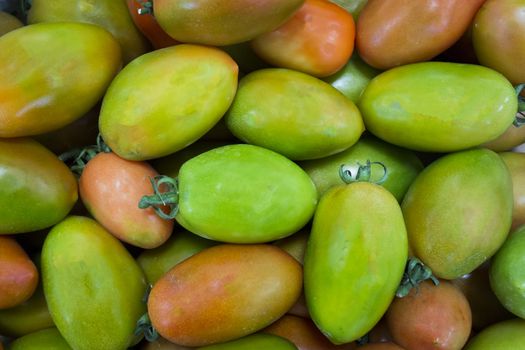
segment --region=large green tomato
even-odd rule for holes
[[[441,62],[426,62],[401,66],[382,73],[373,79],[364,91],[359,104],[367,130],[386,141],[403,147],[420,151],[439,152],[450,152],[470,148],[494,139],[504,132],[512,123],[518,108],[517,99],[513,86],[503,75],[491,69],[476,65]]]
[[[179,188],[179,209],[176,219],[184,227],[190,231],[206,238],[233,243],[256,243],[267,242],[288,236],[296,232],[311,219],[317,203],[317,196],[314,184],[305,172],[297,165],[281,155],[269,150],[253,145],[238,144],[225,146],[213,149],[189,160],[181,167],[178,178]]]
[[[483,330],[471,339],[464,349],[465,350],[521,350],[525,341],[525,320],[521,319],[514,319],[501,322],[488,327]]]
[[[75,1],[63,0],[45,1],[47,0],[32,0],[31,4],[31,8],[28,14],[28,23],[32,24],[42,22],[78,22],[95,24],[105,29],[112,34],[121,46],[124,63],[127,63],[138,56],[147,52],[150,48],[148,42],[135,26],[129,12],[125,1],[105,0]]]
[[[315,159],[331,155],[342,151],[353,145],[357,141],[364,130],[363,122],[359,111],[352,101],[327,83],[304,73],[288,69],[271,68],[252,72],[240,81],[239,88],[231,107],[225,117],[227,125],[234,135],[243,141],[273,150],[293,160]]]
[[[56,328],[50,328],[41,330],[24,336],[15,340],[15,341],[10,344],[9,349],[12,350],[72,350],[72,349],[60,333]]]
[[[0,62],[10,62],[0,67],[0,137],[14,137],[35,135],[58,129],[81,117],[92,108],[103,95],[109,84],[120,68],[121,64],[121,50],[118,43],[109,32],[95,25],[82,23],[40,23],[24,27],[0,37]]]
[[[402,277],[408,253],[407,234],[400,206],[392,194],[380,186],[366,182],[357,182],[352,184],[336,186],[323,195],[316,210],[304,260],[304,290],[307,304],[312,319],[320,330],[335,344],[347,343],[358,339],[368,333],[384,314],[394,297]]]
[[[192,45],[178,45],[151,52],[136,59],[125,67],[112,82],[103,100],[99,123],[100,131],[105,141],[116,154],[128,160],[142,160],[156,158],[178,151],[199,139],[218,122],[229,107],[236,93],[238,68],[236,63],[224,52],[215,48]]]
[[[65,217],[78,199],[77,183],[73,173],[51,152],[34,140],[22,138],[15,139],[0,139],[0,213],[0,235],[34,231],[49,227],[57,223]]]
[[[146,282],[142,271],[133,258],[120,242],[93,219],[76,216],[70,216],[54,227],[46,238],[42,251],[42,274],[44,291],[51,315],[58,329],[72,348],[79,350],[126,349],[135,342],[134,331],[138,320],[146,311],[146,306],[143,300],[146,290]]]
[[[509,171],[501,158],[495,153],[487,149],[474,149],[445,155],[426,167],[413,182],[403,200],[402,207],[408,233],[410,246],[414,254],[430,267],[436,276],[445,279],[454,279],[471,272],[494,254],[504,242],[511,226],[513,202],[512,181]]]

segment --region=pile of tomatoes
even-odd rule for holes
[[[0,350],[69,349],[79,350],[164,349],[227,349],[499,350],[525,350],[525,157],[519,146],[525,142],[525,45],[525,0],[155,0],[0,1],[0,251]]]

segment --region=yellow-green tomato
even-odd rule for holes
[[[146,284],[143,272],[130,254],[119,241],[94,220],[86,217],[70,216],[54,227],[46,238],[42,251],[42,272],[44,291],[51,315],[57,327],[68,343],[76,350],[128,349],[135,339],[133,334],[138,320],[146,311],[146,305],[142,300],[146,291]]]
[[[241,79],[235,99],[225,118],[228,127],[236,137],[248,143],[267,148],[282,154],[291,160],[299,160],[320,158],[340,152],[353,145],[364,131],[364,127],[360,112],[354,104],[336,89],[325,82],[304,73],[287,69],[271,68],[253,72]]]
[[[0,66],[0,137],[14,137],[35,135],[58,129],[81,117],[92,108],[103,95],[109,84],[121,66],[121,51],[118,43],[109,32],[93,24],[61,22],[63,23],[42,23],[29,25],[0,37],[0,62],[10,62]]]
[[[99,123],[100,131],[105,141],[116,154],[128,160],[143,160],[161,157],[180,150],[200,138],[218,122],[229,107],[236,93],[238,68],[236,63],[224,52],[216,48],[193,45],[176,45],[140,56],[125,67],[112,82],[103,100]]]
[[[267,242],[286,237],[296,232],[306,224],[313,215],[317,202],[317,196],[314,184],[305,172],[293,162],[278,153],[253,145],[237,144],[216,148],[201,154],[184,163],[180,170],[178,179],[179,201],[179,208],[176,220],[188,230],[205,238],[232,243],[258,243]]]
[[[364,165],[368,160],[372,162],[381,162],[386,168],[386,176],[384,181],[381,185],[391,192],[399,202],[401,201],[409,186],[423,168],[423,164],[413,152],[387,143],[372,136],[361,137],[358,142],[347,150],[331,156],[319,159],[301,162],[300,165],[310,176],[315,183],[319,197],[331,188],[344,183],[339,176],[339,169],[343,164],[351,167],[360,164]],[[373,165],[371,169],[371,182],[378,182],[385,174],[384,169],[379,165]]]
[[[8,234],[29,232],[49,227],[57,223],[65,217],[78,199],[77,183],[73,174],[64,163],[59,160],[57,156],[40,144],[30,138],[16,138],[14,139],[0,139],[0,234]]]
[[[11,350],[72,350],[72,348],[66,341],[60,333],[57,328],[49,328],[28,334],[22,337],[17,339],[10,344],[8,349]]]
[[[367,130],[386,141],[403,147],[420,151],[439,152],[448,152],[461,150],[480,145],[501,135],[513,122],[517,109],[517,99],[513,86],[503,75],[491,69],[477,65],[442,62],[424,62],[401,66],[384,72],[372,79],[362,94],[359,105]]]
[[[270,350],[268,349],[277,350],[297,350],[298,348],[290,341],[280,336],[269,334],[260,333],[251,335],[235,340],[223,343],[206,346],[198,348],[200,350]]]
[[[513,189],[513,195],[514,201],[513,206],[512,225],[512,229],[515,229],[525,223],[525,154],[514,152],[504,152],[499,154],[507,166],[512,177]]]
[[[513,319],[497,323],[484,329],[470,340],[464,348],[464,350],[520,350],[524,348],[523,346],[525,342],[525,320],[521,319]]]
[[[45,0],[32,0],[30,9],[28,13],[28,23],[53,22],[78,22],[95,24],[105,29],[112,34],[119,43],[122,50],[123,61],[127,63],[138,56],[143,54],[149,51],[150,47],[147,41],[136,27],[130,15],[125,1],[105,0],[76,1],[62,0],[47,1]]]
[[[505,241],[511,226],[513,201],[511,176],[503,160],[493,151],[486,149],[474,149],[445,155],[426,167],[413,182],[405,196],[402,205],[409,238],[409,243],[413,253],[432,269],[433,273],[438,277],[446,279],[455,279],[474,270],[495,253]]]
[[[407,234],[400,207],[394,196],[381,186],[366,182],[358,182],[353,184],[336,186],[330,190],[321,198],[314,217],[313,224],[304,259],[304,288],[307,305],[312,319],[320,330],[335,344],[340,344],[354,341],[368,333],[384,314],[392,301],[402,277],[408,253]]]

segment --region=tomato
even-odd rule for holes
[[[486,143],[482,146],[497,152],[509,151],[525,142],[525,128],[517,127],[513,124],[508,127],[506,131],[497,138]]]
[[[168,0],[154,0],[153,5],[153,11],[160,26],[172,37],[181,42],[220,46],[235,44],[250,40],[263,33],[269,32],[282,24],[303,4],[304,0],[269,0],[264,2],[247,0],[180,0],[175,2]]]
[[[12,238],[0,236],[0,309],[4,309],[11,308],[20,304],[29,299],[35,291],[38,281],[38,272],[34,264],[20,245]]]
[[[42,272],[44,292],[51,315],[57,327],[68,343],[75,349],[125,349],[134,343],[134,332],[137,321],[146,311],[146,306],[142,300],[146,291],[146,283],[142,270],[121,243],[94,220],[86,217],[70,216],[52,228],[46,239],[42,251]]]
[[[17,339],[11,343],[9,349],[12,350],[32,350],[36,349],[41,350],[72,350],[72,349],[56,328],[51,328],[42,330],[29,334]]]
[[[0,139],[0,210],[2,214],[0,218],[0,234],[20,233],[39,230],[53,225],[63,219],[71,209],[77,200],[78,196],[76,179],[70,170],[55,155],[38,143],[30,139],[20,139]]]
[[[323,79],[342,93],[353,102],[357,104],[358,103],[362,92],[366,87],[371,79],[381,72],[364,63],[357,53],[354,53],[350,59],[345,65],[344,67],[334,74]]]
[[[296,345],[299,350],[352,350],[357,348],[355,343],[350,343],[342,345],[334,345],[323,335],[311,320],[293,315],[285,315],[265,329],[264,332],[287,338]]]
[[[368,339],[369,343],[392,343],[393,341],[392,336],[388,327],[385,317],[383,315],[383,317],[372,329],[368,334]]]
[[[386,69],[402,65],[429,60],[454,44],[467,29],[477,11],[485,0],[473,0],[469,1],[457,0],[449,0],[441,1],[438,6],[433,0],[416,0],[408,2],[404,0],[369,0],[361,12],[358,20],[356,43],[359,53],[365,62],[376,68]]]
[[[178,42],[169,36],[159,25],[152,13],[146,12],[141,0],[126,0],[129,12],[134,23],[144,36],[148,39],[155,49],[165,48],[177,44]]]
[[[176,219],[184,228],[205,238],[232,243],[258,243],[267,242],[286,237],[296,232],[306,224],[312,216],[317,202],[315,187],[306,173],[298,166],[281,155],[266,149],[251,145],[238,144],[220,147],[201,154],[184,163],[180,170],[178,180],[178,211]]]
[[[375,343],[367,344],[360,348],[360,350],[406,350],[393,343],[389,342],[387,343]]]
[[[143,196],[152,193],[150,180],[159,174],[148,164],[144,162],[136,162],[123,159],[111,152],[107,153],[103,152],[98,154],[88,162],[79,179],[79,189],[80,197],[91,215],[112,234],[121,240],[135,246],[149,249],[157,247],[164,243],[170,236],[173,229],[173,222],[164,220],[158,216],[152,208],[144,210],[139,208],[137,204]]]
[[[364,128],[360,113],[356,106],[336,89],[321,80],[297,71],[273,68],[253,72],[241,79],[238,91],[230,109],[225,117],[226,124],[235,136],[246,142],[267,148],[282,154],[290,159],[297,160],[320,158],[343,151],[357,142]]]
[[[525,320],[521,319],[516,319],[512,320],[509,320],[498,323],[486,328],[474,337],[463,350],[484,350],[488,349],[495,350],[501,350],[520,349],[523,345],[525,338]]]
[[[342,164],[353,166],[359,164],[365,164],[367,160],[375,162],[380,162],[386,167],[387,171],[386,179],[381,185],[392,193],[398,201],[401,201],[408,188],[413,181],[423,168],[423,165],[414,153],[408,150],[394,146],[375,138],[371,136],[361,137],[353,146],[344,151],[334,155],[320,159],[300,162],[299,165],[309,174],[316,186],[319,196],[321,196],[331,188],[344,183],[339,174],[339,169]],[[384,173],[383,169],[374,167],[371,174],[371,182],[377,182],[383,177]]]
[[[78,119],[92,108],[102,96],[121,65],[121,57],[119,44],[108,31],[94,25],[79,23],[43,23],[26,26],[0,37],[0,61],[11,63],[0,67],[0,137],[13,137],[35,135],[58,129]],[[80,83],[88,80],[89,84]]]
[[[0,36],[1,36],[7,33],[23,26],[23,24],[19,19],[12,15],[6,12],[2,11],[0,11]]]
[[[505,240],[510,229],[512,214],[512,182],[509,172],[502,159],[495,153],[487,149],[474,149],[445,155],[426,167],[411,185],[402,202],[402,207],[408,233],[409,243],[414,254],[430,267],[436,276],[447,279],[454,279],[471,272],[495,253]]]
[[[452,281],[453,284],[459,288],[466,297],[470,304],[472,315],[472,328],[479,331],[490,325],[513,317],[514,316],[503,307],[491,289],[489,279],[489,263],[485,263],[472,272]]]
[[[291,342],[279,336],[267,334],[253,334],[242,338],[224,343],[205,346],[197,348],[200,350],[264,350],[268,349],[277,350],[297,350],[298,348]]]
[[[521,0],[487,0],[483,5],[475,17],[473,25],[473,33],[472,38],[476,54],[481,64],[494,69],[506,76],[513,84],[517,84],[525,82],[525,74],[521,68],[525,62],[525,20],[523,17],[523,11],[525,11],[525,3]]]
[[[504,307],[511,312],[521,318],[525,317],[525,294],[522,287],[525,282],[525,273],[522,273],[520,268],[525,260],[524,256],[525,248],[525,226],[521,226],[512,232],[492,260],[489,274],[490,278],[490,284],[495,294]]]
[[[304,255],[309,235],[309,230],[302,230],[292,235],[282,239],[274,242],[274,244],[287,252],[293,257],[302,265],[304,260]]]
[[[145,53],[150,49],[147,41],[135,26],[126,6],[123,1],[105,0],[96,0],[88,2],[76,2],[65,0],[56,0],[51,2],[44,0],[32,0],[31,4],[31,8],[28,13],[28,23],[32,24],[43,22],[73,22],[88,23],[100,26],[110,32],[114,38],[118,41],[122,50],[122,56],[124,63],[128,63],[135,58]],[[99,55],[99,58],[106,55],[106,51],[102,51],[104,55]]]
[[[335,344],[347,343],[358,339],[371,330],[384,314],[393,298],[403,275],[408,249],[406,231],[400,207],[394,196],[381,186],[366,182],[358,182],[347,185],[340,185],[331,189],[322,196],[315,213],[311,234],[307,246],[304,263],[304,287],[307,305],[312,319],[320,330]]]
[[[190,350],[195,348],[191,348],[179,345],[172,343],[161,337],[158,338],[158,339],[152,342],[146,341],[144,342],[142,347],[140,347],[140,350]]]
[[[413,288],[407,296],[395,299],[390,306],[386,315],[387,323],[395,342],[407,350],[429,350],[433,349],[460,350],[467,341],[471,330],[471,311],[468,301],[458,288],[449,282],[442,280],[437,286],[428,280],[421,283],[417,288]]]
[[[124,68],[112,82],[103,100],[99,123],[99,128],[104,140],[113,151],[121,157],[130,160],[143,160],[161,157],[177,151],[196,141],[218,122],[229,107],[236,92],[238,68],[236,63],[224,52],[215,48],[192,45],[178,45],[151,52],[138,58]]]
[[[290,19],[277,29],[259,36],[252,41],[252,46],[254,50],[261,58],[275,66],[297,70],[318,77],[323,77],[333,74],[342,68],[350,58],[354,47],[355,25],[351,14],[339,6],[327,0],[306,0],[300,9]]]
[[[237,245],[225,244],[212,247],[202,251],[178,264],[159,280],[152,288],[148,301],[148,311],[152,324],[161,336],[177,344],[188,346],[202,346],[232,340],[250,334],[267,326],[279,318],[293,305],[300,293],[302,282],[302,270],[300,264],[279,248],[271,245]]]
[[[370,132],[390,143],[403,147],[420,151],[435,152],[451,152],[476,146],[498,137],[513,123],[517,109],[517,98],[513,87],[508,80],[495,71],[481,66],[446,62],[425,62],[394,68],[375,77],[368,85],[363,93],[359,104],[366,127]]]
[[[525,224],[525,163],[524,165],[525,158],[525,154],[513,152],[506,152],[499,154],[509,169],[512,178],[513,188],[513,199],[514,197],[512,220],[512,225],[511,229],[513,230],[524,224]]]
[[[144,272],[148,282],[153,285],[166,273],[172,268],[179,263],[193,255],[217,243],[213,241],[204,239],[198,236],[183,230],[177,230],[169,240],[157,248],[143,251],[136,260]]]

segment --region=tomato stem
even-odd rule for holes
[[[522,91],[525,89],[525,83],[524,83],[516,86],[515,85],[515,90],[517,95],[518,101],[518,111],[516,115],[515,119],[513,123],[514,126],[519,127],[525,124],[525,97],[521,96]]]
[[[112,151],[103,140],[101,134],[98,134],[96,142],[96,145],[92,145],[81,148],[77,148],[63,153],[59,155],[59,159],[68,165],[68,166],[75,175],[80,176],[88,162],[92,159],[99,153],[103,152],[108,153]]]
[[[179,199],[178,180],[164,175],[159,175],[152,178],[150,178],[154,193],[153,195],[146,195],[142,197],[138,204],[139,208],[144,209],[152,207],[160,217],[167,220],[174,219],[178,212],[178,203]],[[163,209],[167,207],[171,210],[167,215]],[[161,191],[161,186],[164,185],[165,190]]]
[[[142,316],[141,316],[137,322],[134,334],[136,336],[143,334],[148,342],[152,342],[157,340],[159,337],[159,335],[155,328],[152,325],[148,313],[146,313]]]
[[[153,2],[150,0],[138,0],[138,4],[140,4],[140,6],[137,11],[139,15],[152,14],[153,14]]]
[[[396,292],[396,296],[400,298],[407,296],[412,288],[418,288],[419,284],[424,281],[430,279],[435,285],[439,285],[439,281],[433,274],[430,268],[427,266],[417,258],[413,257],[410,257],[407,262],[401,283]]]
[[[358,162],[353,165],[348,165],[344,164],[340,166],[339,173],[340,177],[342,181],[348,184],[354,182],[371,182],[380,185],[386,181],[388,177],[388,171],[386,167],[383,163],[379,162],[370,162],[370,160],[367,160],[365,165],[363,165]],[[375,181],[371,181],[372,169],[372,164],[376,164],[381,166],[383,170],[383,176],[379,180]]]

